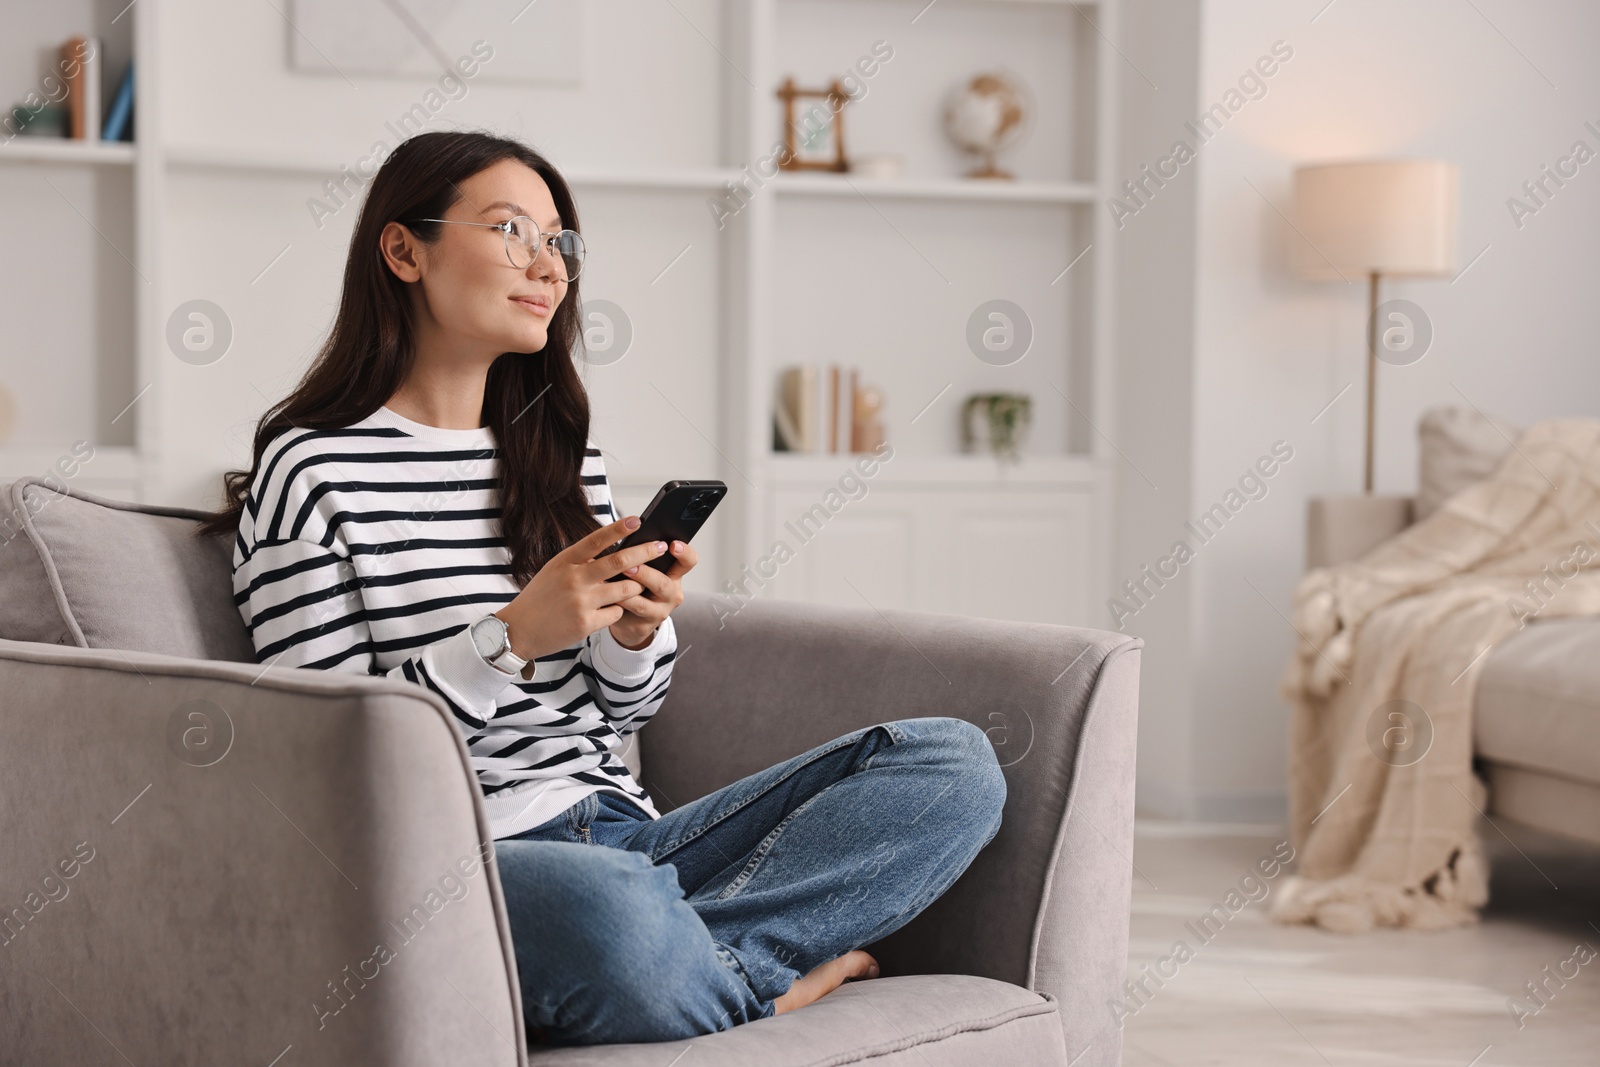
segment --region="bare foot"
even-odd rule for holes
[[[775,1015],[810,1004],[835,989],[847,979],[863,977],[874,978],[879,975],[879,965],[869,953],[858,949],[822,964],[793,983],[788,991],[775,1000]]]

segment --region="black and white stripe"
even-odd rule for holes
[[[234,551],[234,595],[262,663],[396,676],[427,687],[446,700],[465,738],[497,838],[539,824],[597,788],[624,795],[658,814],[621,759],[626,737],[647,722],[665,699],[677,648],[670,616],[644,650],[627,650],[603,629],[567,649],[539,658],[532,681],[503,674],[478,657],[466,628],[518,595],[500,522],[496,472],[499,458],[491,430],[444,430],[407,421],[385,407],[345,430],[286,430],[268,446],[246,502]],[[601,453],[589,443],[581,476],[597,519],[608,523],[616,517]]]

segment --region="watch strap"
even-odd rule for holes
[[[508,641],[507,647],[499,655],[488,661],[493,666],[508,674],[520,674],[529,662],[516,654],[510,649]]]

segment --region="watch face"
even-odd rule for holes
[[[474,624],[471,631],[475,646],[482,657],[489,660],[504,649],[506,628],[504,622],[495,616],[491,615]]]

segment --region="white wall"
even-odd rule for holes
[[[1193,347],[1167,356],[1176,373],[1187,365],[1194,379],[1191,511],[1210,506],[1275,439],[1291,443],[1295,456],[1271,481],[1269,496],[1244,508],[1178,579],[1195,599],[1188,644],[1193,701],[1187,734],[1147,738],[1139,757],[1146,773],[1187,757],[1191,786],[1163,805],[1180,813],[1213,818],[1267,818],[1282,813],[1289,712],[1274,690],[1295,635],[1282,617],[1303,564],[1304,506],[1309,495],[1361,489],[1365,286],[1300,282],[1285,267],[1294,234],[1277,212],[1289,213],[1291,169],[1300,162],[1388,156],[1443,157],[1461,166],[1460,267],[1489,249],[1459,280],[1395,282],[1384,293],[1418,302],[1432,319],[1436,338],[1427,357],[1408,367],[1379,367],[1376,482],[1378,491],[1409,493],[1416,488],[1416,419],[1430,405],[1471,403],[1524,424],[1552,415],[1600,415],[1600,363],[1594,345],[1600,277],[1600,161],[1587,166],[1519,229],[1505,202],[1580,139],[1600,152],[1600,139],[1582,124],[1600,120],[1600,72],[1591,55],[1600,34],[1600,6],[1581,2],[1413,0],[1326,1],[1212,0],[1201,7],[1199,109],[1208,108],[1278,39],[1295,51],[1267,83],[1267,94],[1239,109],[1169,189],[1126,226],[1159,221],[1160,198],[1191,185],[1197,196]],[[1184,444],[1175,433],[1123,443],[1140,465]],[[1348,381],[1355,386],[1313,425],[1312,420]],[[1165,665],[1147,655],[1146,682]],[[1164,794],[1146,786],[1147,806]],[[1127,629],[1142,633],[1144,612]]]
[[[1161,191],[1117,232],[1118,301],[1116,445],[1126,456],[1118,465],[1114,588],[1168,551],[1189,515],[1193,478],[1193,367],[1196,207],[1196,183],[1187,175]],[[1165,587],[1125,627],[1146,640],[1141,681],[1138,804],[1147,810],[1184,814],[1194,790],[1192,750],[1193,696],[1191,639],[1195,586],[1186,577]],[[1130,176],[1167,153],[1184,121],[1193,116],[1198,85],[1199,0],[1137,0],[1124,8],[1122,48],[1129,58],[1121,73],[1122,122],[1119,172]],[[1094,624],[1115,626],[1109,613]]]
[[[690,167],[714,165],[721,149],[716,103],[729,75],[719,52],[719,0],[674,0],[673,5],[637,0],[610,0],[604,5],[585,4],[584,83],[576,87],[497,81],[495,59],[484,64],[465,98],[448,103],[438,114],[439,124],[487,124],[529,141],[563,167]],[[206,143],[271,152],[277,148],[353,161],[378,137],[394,142],[383,126],[416,103],[437,78],[319,74],[290,70],[287,57],[294,32],[287,23],[288,0],[254,4],[220,4],[203,0],[166,0],[162,7],[166,140],[174,144]],[[535,18],[513,19],[523,4],[478,1],[471,16],[462,18],[468,38],[485,41],[502,58],[537,28]]]

